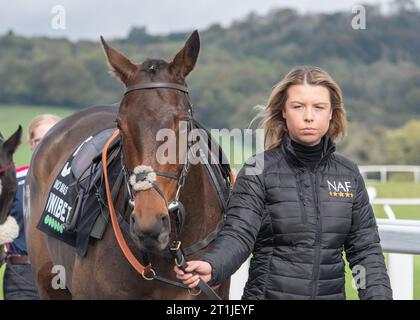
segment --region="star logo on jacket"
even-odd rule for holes
[[[327,180],[328,190],[329,188],[329,194],[331,197],[344,198],[353,198],[353,192],[351,192],[351,182],[347,181],[342,182],[340,181],[331,181]]]

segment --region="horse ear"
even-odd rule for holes
[[[183,48],[178,52],[173,60],[170,64],[170,70],[180,75],[185,78],[193,69],[196,63],[198,56],[200,48],[200,40],[199,35],[196,29],[190,36],[186,42]]]
[[[127,58],[121,53],[107,44],[101,35],[100,39],[107,58],[107,61],[112,71],[121,81],[125,83],[136,70],[136,65],[134,64]]]
[[[19,146],[21,142],[22,132],[22,128],[20,124],[17,130],[10,138],[5,141],[3,146],[6,151],[11,155],[15,152],[18,146]]]

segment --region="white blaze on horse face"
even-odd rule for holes
[[[0,178],[0,197],[2,193],[2,181]]]

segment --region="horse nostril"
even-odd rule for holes
[[[162,225],[164,228],[168,228],[170,223],[169,219],[169,215],[165,213],[161,215],[160,218]]]
[[[143,237],[157,237],[162,231],[166,231],[170,229],[170,219],[169,214],[165,213],[157,216],[154,224],[149,226],[141,225],[139,219],[135,214],[131,214],[129,220],[130,220],[131,230],[136,234]]]
[[[134,214],[131,214],[130,217],[130,223],[134,226],[136,222],[136,220]]]

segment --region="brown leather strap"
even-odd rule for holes
[[[0,248],[0,267],[2,266],[4,261],[5,261],[6,257],[6,254],[3,248],[3,245],[1,245]]]
[[[231,181],[232,189],[233,189],[235,184],[235,180],[236,178],[234,173],[232,169],[230,172],[229,171]]]
[[[146,83],[129,86],[127,87],[125,92],[124,95],[132,91],[150,89],[163,89],[161,88],[170,89],[174,89],[188,94],[188,89],[186,86],[174,83],[158,82],[149,82],[151,83]]]
[[[2,168],[0,168],[0,173],[3,173],[11,169],[13,169],[14,165],[14,163],[13,162],[9,164]]]
[[[185,270],[188,266],[188,264],[184,256],[183,250],[181,248],[181,242],[179,241],[174,241],[171,246],[171,249],[170,249],[175,261],[175,263],[179,268],[185,272]],[[222,300],[221,299],[213,289],[212,287],[211,287],[205,282],[200,278],[198,285],[199,291],[195,293],[190,292],[190,294],[197,295],[201,293],[202,292],[206,294],[207,298],[207,299],[212,300]],[[192,274],[196,276],[197,273],[193,271]]]
[[[29,257],[28,256],[16,255],[8,255],[6,259],[7,263],[14,265],[29,265],[30,263]]]
[[[112,224],[115,236],[120,247],[125,256],[134,269],[141,274],[144,279],[148,280],[152,280],[155,274],[150,265],[144,266],[138,261],[128,246],[124,238],[120,228],[113,204],[111,194],[108,177],[107,170],[107,151],[109,147],[112,142],[120,133],[119,129],[116,129],[115,131],[106,143],[102,152],[102,159],[105,184],[108,206]]]

